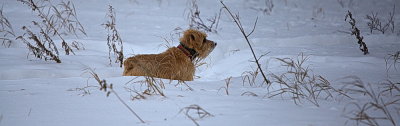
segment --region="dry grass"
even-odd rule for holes
[[[166,49],[176,46],[175,43],[174,39],[175,40],[177,40],[182,36],[179,36],[183,33],[183,29],[180,27],[176,27],[175,29],[170,32],[167,36],[157,36],[160,38],[164,40],[164,42],[167,42],[164,44],[162,44],[158,47],[165,47]]]
[[[347,19],[349,19],[349,23],[351,26],[351,30],[352,28],[351,34],[355,36],[358,41],[357,43],[359,44],[359,48],[364,54],[365,55],[369,53],[368,50],[368,49],[364,41],[363,40],[363,36],[361,36],[360,31],[355,25],[356,25],[356,22],[352,15],[352,14],[349,10],[345,17],[345,21],[347,21]]]
[[[49,60],[53,60],[58,63],[61,63],[61,61],[59,57],[59,53],[57,48],[54,42],[48,34],[46,34],[42,28],[39,23],[35,22],[32,23],[40,29],[40,34],[38,35],[34,34],[29,28],[24,26],[22,29],[25,30],[26,33],[22,36],[17,37],[17,39],[19,39],[27,45],[30,51],[36,58],[43,59],[46,61]],[[36,44],[31,44],[31,42],[34,43]]]
[[[131,99],[134,100],[138,100],[147,99],[147,97],[156,95],[160,95],[164,97],[166,97],[162,90],[165,89],[165,84],[163,80],[158,78],[146,77],[146,75],[144,80],[133,81],[140,77],[136,77],[130,81],[126,83],[126,85],[131,84],[133,84],[131,86],[127,87],[125,87],[125,90],[131,93]],[[184,86],[186,87],[186,91],[187,90],[193,91],[194,89],[192,88],[183,81],[177,81],[177,82],[175,85],[175,87]],[[140,89],[138,89],[137,90],[136,85],[140,85]],[[172,82],[176,82],[171,80],[169,83],[170,85]],[[154,81],[151,80],[154,79]]]
[[[28,6],[40,19],[40,21],[32,21],[34,26],[40,31],[33,30],[28,26],[23,26],[22,29],[25,33],[15,38],[21,41],[26,44],[31,53],[37,58],[46,60],[53,60],[57,62],[57,63],[61,63],[59,56],[58,48],[53,40],[54,39],[60,39],[62,47],[64,50],[66,55],[75,54],[70,45],[65,41],[64,36],[72,34],[78,37],[78,33],[83,33],[81,34],[86,35],[85,31],[83,27],[78,20],[74,4],[70,1],[66,2],[62,1],[57,4],[53,4],[51,1],[45,0],[17,0],[20,2]],[[78,50],[80,49],[84,49],[83,44],[75,41],[72,43],[72,47]],[[12,28],[8,21],[3,20],[6,27],[12,29]],[[8,34],[13,33],[8,29]],[[17,35],[11,34],[15,37]]]
[[[229,77],[225,79],[225,87],[223,87],[219,88],[218,93],[221,89],[225,89],[224,90],[227,96],[228,94],[229,96],[229,86],[231,83],[231,81],[232,77]]]
[[[200,125],[196,122],[199,120],[207,117],[213,117],[213,115],[208,112],[199,106],[199,105],[194,104],[187,107],[183,108],[179,111],[179,113],[183,112],[187,118],[188,117],[191,120],[197,125],[195,126],[199,126]]]
[[[115,63],[119,63],[120,65],[120,67],[122,67],[124,58],[123,51],[123,42],[116,28],[116,14],[113,7],[110,4],[109,6],[109,10],[107,14],[107,16],[109,19],[105,24],[101,24],[107,29],[107,44],[109,48],[109,59],[110,65],[112,62],[111,54],[112,52],[115,58]]]
[[[286,67],[287,71],[281,74],[271,74],[274,83],[279,85],[279,89],[273,89],[270,87],[268,87],[268,91],[272,89],[266,96],[270,98],[277,96],[290,96],[293,100],[295,104],[300,104],[304,99],[308,101],[317,106],[319,106],[318,100],[323,99],[333,98],[332,92],[339,92],[332,87],[329,81],[322,76],[313,74],[312,70],[307,66],[305,66],[305,62],[310,58],[302,53],[300,53],[296,59],[288,58],[277,58],[277,60],[281,62],[283,67]]]
[[[380,126],[384,125],[399,126],[400,110],[400,82],[394,82],[390,80],[389,71],[392,69],[397,71],[396,64],[400,62],[398,62],[400,52],[396,52],[395,54],[390,54],[385,58],[387,74],[388,79],[384,82],[372,85],[369,83],[364,83],[359,77],[355,76],[349,76],[344,78],[345,82],[343,83],[344,85],[340,90],[345,94],[352,98],[354,101],[351,102],[343,108],[344,115],[348,120],[347,122],[351,121],[358,125]]]
[[[100,87],[96,86],[89,85],[89,83],[87,83],[87,85],[83,87],[79,87],[66,90],[69,91],[75,91],[80,93],[77,95],[83,96],[90,95],[91,93],[91,89],[96,89]]]
[[[111,94],[111,93],[115,95],[122,104],[138,119],[142,122],[140,123],[145,123],[137,114],[137,113],[133,111],[133,109],[126,104],[118,94],[113,88],[113,84],[108,84],[105,79],[100,79],[100,78],[97,73],[93,72],[95,71],[91,69],[88,69],[88,74],[89,72],[96,81],[97,81],[99,90],[105,92],[107,97]]]
[[[247,91],[243,93],[242,92],[241,96],[246,96],[244,95],[248,96],[252,96],[257,97],[258,95],[253,92]]]
[[[183,84],[186,88],[186,90],[194,91],[193,87],[192,89],[188,84],[187,85],[185,81],[181,81],[179,79],[176,85],[175,83],[175,87],[182,86]],[[171,79],[170,84],[172,81]]]
[[[16,36],[13,30],[12,26],[6,17],[3,13],[3,8],[0,8],[0,26],[1,24],[0,31],[0,36],[1,34],[0,40],[2,41],[2,45],[5,47],[10,47],[12,43]]]
[[[192,28],[205,31],[208,32],[212,32],[217,33],[217,30],[221,14],[222,10],[221,8],[220,11],[220,12],[213,17],[206,19],[206,21],[202,20],[204,19],[200,17],[200,11],[198,7],[197,0],[192,0],[188,2],[188,6],[190,6],[184,11],[187,11],[187,20],[189,20],[189,27]]]
[[[249,85],[249,86],[253,87],[253,86],[257,87],[258,85],[256,83],[256,79],[259,73],[259,69],[257,68],[256,70],[252,71],[246,71],[241,74],[243,87],[246,83],[246,81]],[[262,83],[261,85],[263,85]]]
[[[397,51],[397,52],[393,54],[388,54],[385,58],[385,60],[386,70],[388,74],[389,72],[392,68],[393,69],[396,71],[397,71],[397,65],[400,64],[400,51]],[[386,75],[388,76],[390,75]]]
[[[355,76],[346,77],[346,79],[350,79],[350,81],[344,83],[344,85],[341,90],[343,90],[347,94],[358,97],[362,97],[362,99],[358,99],[358,101],[350,102],[344,109],[345,117],[351,121],[355,121],[357,125],[382,126],[382,124],[396,126],[397,126],[400,109],[400,83],[395,83],[388,81],[387,83],[383,83],[384,86],[380,88],[375,88],[370,84],[366,84],[359,78]]]
[[[148,95],[160,95],[165,97],[164,93],[163,93],[162,89],[165,89],[165,85],[162,79],[146,76],[145,75],[143,80],[133,81],[134,86],[135,85],[137,84],[141,85],[141,87],[145,86],[145,89],[142,91],[134,91],[135,90],[129,89],[136,92],[137,95],[131,96],[133,97],[140,97]],[[138,95],[142,95],[143,96],[136,96]],[[134,79],[136,79],[135,77]]]
[[[61,1],[58,5],[53,5],[50,1],[44,0],[32,1],[34,0],[17,0],[20,2],[28,6],[32,9],[32,11],[37,13],[37,16],[42,20],[37,23],[41,22],[39,23],[42,25],[40,25],[43,30],[44,34],[45,34],[51,37],[56,36],[60,39],[66,55],[69,55],[70,53],[75,54],[71,47],[69,45],[65,40],[63,35],[66,34],[73,34],[77,37],[77,31],[78,31],[83,34],[86,35],[86,33],[83,27],[78,20],[75,9],[74,4],[71,2],[65,2]]]

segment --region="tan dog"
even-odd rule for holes
[[[137,55],[129,58],[124,61],[124,69],[123,76],[148,76],[168,79],[177,80],[188,81],[192,81],[195,72],[195,68],[194,61],[197,59],[203,59],[207,57],[217,45],[215,42],[206,39],[207,35],[204,33],[194,29],[190,29],[185,31],[183,37],[180,38],[180,45],[177,47],[173,47],[168,49],[164,52],[159,54],[151,54]]]

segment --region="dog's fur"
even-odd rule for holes
[[[206,39],[207,35],[203,32],[194,29],[190,29],[185,31],[183,37],[180,38],[181,46],[180,48],[176,47],[168,48],[165,52],[158,54],[149,54],[137,55],[129,58],[124,61],[124,69],[123,76],[148,76],[162,78],[167,79],[187,81],[192,81],[195,72],[195,68],[194,61],[197,59],[202,59],[206,58],[211,51],[218,45],[214,42]],[[193,50],[197,53],[191,55],[189,50]]]

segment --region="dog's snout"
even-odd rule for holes
[[[211,42],[214,47],[217,46],[217,43],[213,41],[211,41]]]

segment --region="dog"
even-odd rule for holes
[[[137,55],[129,58],[124,61],[124,69],[123,76],[147,76],[168,79],[175,80],[188,81],[192,81],[195,73],[195,66],[194,62],[198,59],[203,59],[207,57],[213,50],[217,44],[213,41],[207,39],[207,35],[203,32],[193,29],[189,29],[184,31],[183,35],[180,39],[180,44],[176,47],[172,47],[167,49],[166,51],[159,54],[147,54]]]

